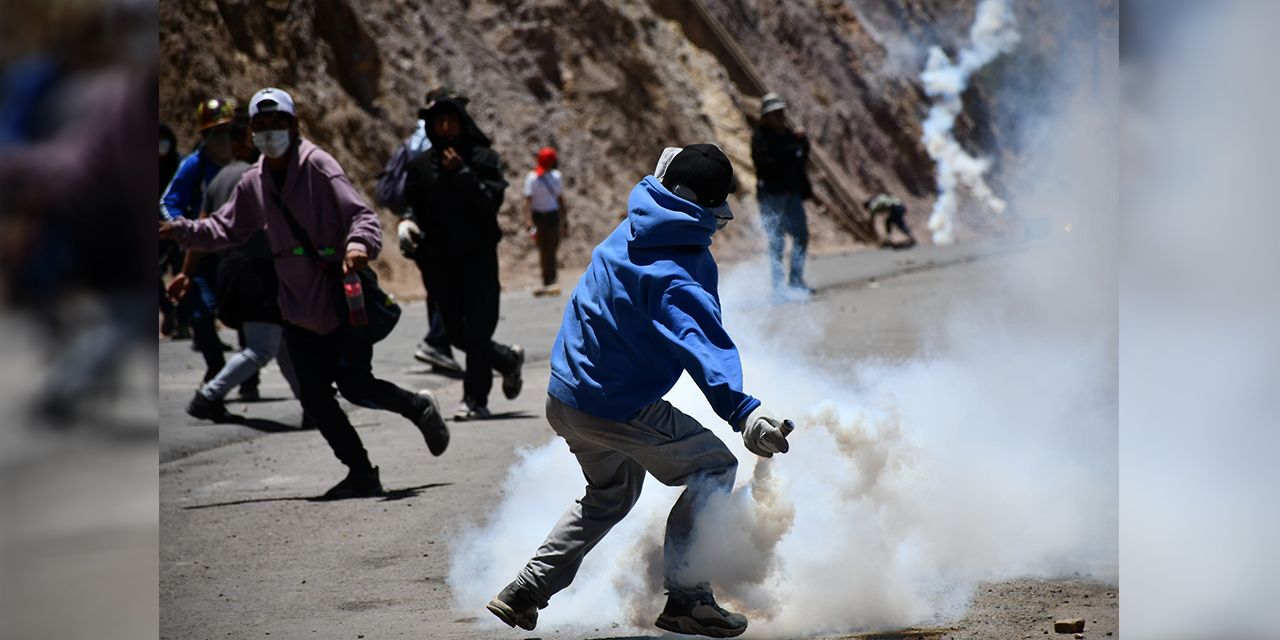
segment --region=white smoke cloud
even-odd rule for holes
[[[828,353],[821,306],[770,307],[761,299],[758,284],[766,273],[764,264],[747,265],[721,276],[724,319],[742,354],[746,390],[798,425],[790,453],[762,461],[744,450],[738,437],[710,409],[695,383],[683,377],[666,398],[723,438],[741,462],[735,492],[710,502],[700,516],[692,551],[724,606],[747,614],[752,623],[745,637],[764,638],[894,629],[956,621],[979,581],[1021,576],[1093,575],[1115,579],[1118,560],[1117,346],[1114,237],[1117,217],[1114,178],[1095,169],[1114,155],[1115,125],[1085,100],[1051,126],[1028,126],[1027,154],[1037,154],[1036,173],[1018,176],[1017,205],[1037,210],[1051,204],[1059,218],[1089,221],[1080,232],[1056,236],[1057,244],[999,264],[983,274],[997,285],[946,316],[916,318],[928,340],[922,354],[894,362],[807,358],[806,353]],[[634,510],[586,558],[575,582],[540,613],[539,634],[649,633],[663,603],[660,569],[664,518],[680,492],[650,480]],[[449,581],[461,609],[482,612],[485,603],[514,577],[583,488],[582,473],[561,439],[523,453],[504,484],[502,504],[492,517],[459,536]],[[1058,199],[1064,184],[1098,196],[1077,201]],[[1017,35],[983,39],[998,50]],[[986,54],[975,53],[960,62],[972,66]],[[502,625],[482,615],[482,624]]]
[[[949,244],[955,241],[955,218],[959,203],[957,190],[962,183],[978,201],[997,213],[1005,211],[1006,203],[991,191],[984,178],[990,167],[989,160],[976,158],[963,149],[953,134],[954,123],[964,107],[960,95],[967,86],[970,75],[1004,53],[1011,52],[1019,40],[1012,8],[1006,0],[982,0],[977,7],[975,20],[970,29],[970,45],[958,53],[958,59],[954,64],[938,46],[930,49],[924,71],[920,74],[926,93],[936,99],[922,125],[923,132],[922,141],[937,167],[938,196],[928,223],[936,244]]]

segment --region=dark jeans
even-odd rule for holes
[[[423,340],[429,346],[451,357],[452,351],[449,339],[446,333],[443,319],[435,302],[428,291],[426,300],[429,329]],[[426,278],[424,274],[424,288]]]
[[[905,214],[896,214],[890,213],[886,219],[885,228],[885,234],[887,238],[895,226],[901,230],[908,238],[910,242],[915,243],[915,239],[905,222]]]
[[[761,217],[769,242],[771,277],[775,290],[781,287],[783,275],[782,258],[784,246],[784,234],[790,234],[793,240],[788,281],[791,286],[800,286],[804,284],[803,275],[809,238],[806,216],[800,195],[796,193],[776,193],[760,190],[757,195]]]
[[[560,210],[547,212],[533,212],[533,219],[536,229],[537,236],[536,240],[540,255],[540,262],[544,285],[551,285],[557,283],[557,272],[556,255],[560,241],[561,221]]]
[[[178,306],[179,317],[190,325],[192,329],[193,349],[201,353],[206,365],[206,371],[203,380],[208,383],[225,364],[223,345],[217,334],[216,323],[216,299],[214,291],[215,276],[206,273],[205,265],[211,261],[207,259],[202,261],[196,275],[191,278],[191,287],[181,300]]]
[[[367,470],[371,465],[361,440],[336,400],[334,386],[349,401],[360,406],[394,412],[415,422],[430,405],[426,399],[389,382],[374,377],[371,370],[373,347],[346,339],[340,329],[325,335],[320,335],[286,322],[284,335],[301,389],[301,402],[305,415],[312,417],[318,429],[328,442],[339,460],[354,470]]]
[[[496,252],[483,252],[443,260],[425,261],[420,264],[427,289],[436,301],[451,343],[467,353],[464,386],[465,397],[480,406],[487,406],[488,396],[492,386],[492,370],[507,375],[515,370],[516,357],[509,347],[492,342],[499,315],[500,285],[498,279],[498,261]]]

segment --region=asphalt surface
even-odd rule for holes
[[[388,491],[381,498],[328,502],[314,500],[346,473],[318,432],[298,429],[300,411],[274,365],[264,371],[261,390],[269,401],[228,404],[248,425],[212,425],[188,418],[182,410],[199,382],[201,361],[185,342],[160,343],[160,629],[162,638],[418,638],[623,637],[627,628],[525,633],[504,627],[483,610],[460,609],[446,581],[455,538],[497,506],[508,471],[524,451],[555,438],[542,415],[548,356],[570,287],[563,296],[536,298],[527,291],[504,292],[497,340],[526,347],[525,392],[512,402],[495,393],[490,404],[495,420],[450,424],[453,439],[445,455],[433,459],[413,425],[396,415],[345,405]],[[825,359],[902,359],[945,344],[946,337],[933,331],[929,322],[1005,286],[990,274],[1016,269],[1033,248],[1025,245],[960,245],[899,251],[865,251],[812,258],[807,279],[818,292],[811,301],[769,303],[764,265],[753,265],[722,275],[722,285],[760,289],[760,304],[725,312],[751,314],[772,331],[793,331],[798,318],[805,318],[804,356],[819,364]],[[434,388],[448,416],[461,400],[461,381],[432,373],[410,355],[426,328],[424,304],[413,302],[394,333],[375,349],[375,373],[409,389]],[[1044,620],[999,617],[1009,603],[990,598],[964,620],[983,614],[1004,621],[986,630],[1039,636]],[[1008,586],[1023,602],[1045,601],[1035,613],[1054,615],[1063,583],[1023,581]],[[1077,580],[1066,585],[1099,603],[1119,592],[1113,576],[1097,582]],[[1090,628],[1118,630],[1117,606]],[[911,636],[975,635],[962,629],[925,630]]]

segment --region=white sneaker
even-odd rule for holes
[[[456,421],[464,421],[488,419],[492,415],[486,406],[478,405],[469,400],[465,399],[452,418]]]

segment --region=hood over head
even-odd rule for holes
[[[717,211],[724,210],[728,218],[733,216],[727,212],[727,203],[715,208],[703,207],[673,194],[654,175],[645,177],[632,191],[628,200],[628,218],[630,225],[629,243],[631,247],[646,248],[692,246],[710,247],[711,237],[717,227]]]
[[[491,141],[479,128],[466,110],[467,101],[463,98],[452,96],[443,96],[435,99],[419,110],[419,118],[425,121],[427,135],[433,146],[442,149],[449,146],[491,146]],[[434,133],[433,116],[441,110],[452,110],[459,116],[462,125],[460,135],[454,140],[443,140]]]

